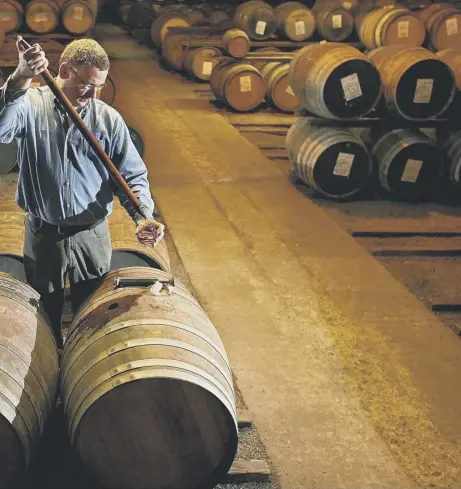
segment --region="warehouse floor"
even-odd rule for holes
[[[193,289],[223,339],[242,396],[272,464],[276,479],[282,489],[456,488],[461,486],[461,368],[459,340],[377,260],[341,227],[330,214],[297,190],[280,162],[268,160],[259,149],[236,130],[207,99],[198,97],[193,87],[159,67],[148,49],[141,47],[118,29],[99,26],[96,34],[113,58],[111,73],[116,85],[115,108],[142,134],[146,148],[145,160],[148,167],[152,191]]]
[[[283,489],[461,487],[461,389],[459,340],[377,261],[322,210],[293,186],[284,170],[238,133],[209,101],[198,97],[192,87],[159,67],[147,49],[135,45],[133,41],[106,29],[103,44],[115,57],[111,73],[118,88],[114,105],[143,134],[152,190],[192,284],[202,304],[223,338],[238,384]],[[128,61],[133,48],[138,59]]]

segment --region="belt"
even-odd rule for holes
[[[66,235],[70,236],[78,233],[84,231],[93,229],[104,222],[105,218],[102,218],[92,223],[81,225],[54,225],[47,222],[37,217],[28,214],[28,218],[34,228],[38,230],[43,229],[51,231],[61,235]]]

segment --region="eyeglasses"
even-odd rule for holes
[[[68,65],[69,67],[74,73],[81,82],[83,82],[77,87],[82,90],[88,91],[92,89],[95,89],[99,91],[103,89],[106,85],[107,84],[96,85],[87,83],[81,78],[77,72],[72,66]]]

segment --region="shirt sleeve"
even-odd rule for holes
[[[130,188],[140,201],[142,211],[147,218],[152,218],[155,205],[150,190],[149,183],[147,177],[148,174],[147,169],[132,140],[127,126],[120,115],[116,119],[114,127],[114,136],[112,140],[112,150],[111,159]],[[144,218],[131,203],[126,194],[117,185],[115,192],[121,203],[136,224]]]
[[[11,87],[11,75],[10,75],[4,85],[0,89],[0,143],[9,143],[16,137],[20,136],[24,128],[24,115],[28,100],[25,96],[27,92],[27,89],[15,89]]]

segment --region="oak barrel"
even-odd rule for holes
[[[262,47],[254,50],[253,53],[260,53],[264,56],[268,56],[268,59],[270,56],[268,55],[276,55],[281,54],[281,50],[277,48],[273,47]],[[261,71],[264,66],[269,62],[269,59],[267,60],[255,60],[253,61],[250,57],[249,61],[251,61],[252,65],[259,71]]]
[[[406,119],[419,120],[434,118],[445,112],[453,102],[456,90],[454,74],[448,66],[433,53],[421,47],[405,48],[398,46],[386,46],[369,52],[368,57],[378,70],[381,76],[383,84],[383,94],[389,111]]]
[[[291,87],[301,106],[313,114],[332,119],[350,118],[363,116],[370,112],[377,104],[380,98],[382,89],[380,75],[372,63],[358,50],[350,46],[337,43],[325,43],[323,44],[313,44],[306,46],[297,52],[290,64],[289,78]]]
[[[207,15],[205,11],[203,9],[196,6],[191,8],[192,7],[188,7],[184,6],[183,7],[179,9],[179,13],[183,14],[191,25],[194,25],[202,23],[207,20]],[[187,14],[183,13],[185,9],[189,10]]]
[[[80,308],[71,325],[64,347],[61,371],[61,384],[64,409],[68,420],[71,444],[89,473],[104,487],[150,489],[212,488],[228,471],[236,454],[238,433],[232,373],[223,344],[215,328],[199,304],[179,280],[164,272],[146,268],[129,268],[111,272],[97,290]],[[135,278],[149,278],[158,282],[155,293],[146,287],[115,287],[114,279],[118,277]]]
[[[391,45],[399,45],[407,47],[418,47],[422,45],[425,39],[426,33],[425,26],[412,12],[404,8],[387,8],[385,7],[368,13],[363,19],[358,30],[358,34],[361,41],[368,49]]]
[[[210,77],[210,86],[214,96],[218,101],[223,101],[232,108],[240,112],[247,112],[255,109],[264,101],[266,89],[264,81],[259,71],[253,66],[247,62],[243,61],[223,60],[214,68]]]
[[[413,201],[429,199],[434,196],[441,170],[441,156],[435,143],[419,130],[402,128],[393,130],[377,128],[373,128],[363,132],[361,136],[376,161],[377,167],[377,180],[382,188],[391,195],[403,200]]]
[[[117,200],[114,200],[113,211],[109,218],[109,222],[111,237],[112,253],[111,270],[116,270],[120,268],[133,267],[141,266],[154,268],[169,272],[171,268],[168,249],[164,238],[154,247],[150,247],[140,244],[137,239],[135,234],[136,226],[123,207],[119,204]]]
[[[215,66],[220,62],[221,56],[221,52],[218,48],[212,47],[201,47],[187,50],[184,57],[183,67],[186,74],[199,80],[204,81],[208,81]]]
[[[278,31],[291,41],[303,41],[309,39],[314,33],[316,25],[315,16],[303,3],[294,1],[282,3],[276,7],[275,11],[278,24]]]
[[[449,48],[437,52],[436,55],[437,57],[450,67],[454,74],[455,78],[456,84],[458,91],[461,91],[461,48]]]
[[[260,71],[266,86],[268,100],[276,107],[283,112],[292,113],[298,108],[299,104],[297,99],[292,89],[289,84],[289,63],[279,62],[267,62]]]
[[[270,5],[265,2],[257,0],[253,0],[241,4],[236,10],[234,17],[234,22],[237,27],[245,31],[252,40],[267,40],[276,32],[278,25],[276,15],[274,10]]]
[[[343,41],[349,38],[354,29],[354,18],[351,12],[347,9],[339,5],[326,4],[317,8],[314,5],[313,12],[315,13],[316,27],[316,31],[321,38],[330,41]]]
[[[43,431],[46,422],[55,405],[58,376],[58,358],[55,341],[47,318],[41,307],[39,294],[29,286],[11,275],[1,272],[0,278],[0,370],[0,487],[17,487],[18,479],[26,469]]]
[[[5,32],[6,34],[14,32],[20,28],[23,21],[24,11],[22,5],[18,2],[14,0],[2,0],[0,3],[0,22],[1,30]]]
[[[437,51],[452,47],[459,47],[461,42],[461,11],[453,5],[442,3],[436,3],[419,12],[419,17],[425,25],[429,35],[429,42],[431,47]]]
[[[59,8],[53,0],[33,0],[27,4],[25,8],[25,20],[28,27],[34,32],[41,34],[49,33],[55,30],[59,24],[59,19],[60,15]]]
[[[19,208],[12,198],[10,202],[2,202],[2,218],[0,221],[0,271],[8,273],[20,280],[26,282],[23,260],[23,249],[25,226],[24,222],[26,213]]]
[[[151,6],[150,2],[141,1],[134,3],[129,12],[127,16],[127,23],[132,29],[141,28],[149,28],[156,17],[155,13]]]
[[[182,16],[178,13],[173,11],[163,13],[158,17],[155,20],[152,24],[150,31],[151,39],[154,44],[157,48],[160,48],[170,27],[190,27],[190,23]]]
[[[160,49],[162,57],[168,67],[178,72],[182,70],[187,47],[190,42],[190,35],[181,33],[167,33]]]
[[[437,52],[436,56],[450,67],[455,77],[456,89],[457,87],[453,103],[441,117],[458,117],[461,109],[461,48],[449,48]]]
[[[228,29],[224,34],[222,39],[224,51],[233,57],[238,58],[244,57],[248,53],[251,44],[248,35],[243,30],[239,29]]]
[[[350,10],[353,12],[360,4],[359,4],[358,0],[316,0],[314,7],[318,9],[322,8],[326,6],[340,6],[345,9]]]
[[[90,3],[84,0],[69,0],[62,6],[62,23],[66,30],[72,34],[83,34],[94,27],[96,20],[97,14]]]
[[[300,179],[311,188],[320,194],[334,200],[342,200],[351,198],[364,188],[369,180],[372,173],[372,159],[367,149],[361,139],[346,128],[312,127],[308,119],[301,118],[289,128],[286,138],[286,146],[294,175]]]
[[[445,141],[443,141],[442,149],[443,159],[442,161],[443,165],[443,175],[444,179],[448,184],[449,190],[455,190],[459,200],[459,191],[461,188],[461,133],[457,131],[455,132],[451,132],[446,135]]]
[[[231,17],[227,9],[223,8],[220,6],[216,6],[210,14],[209,17],[209,21],[213,24],[220,25],[218,24],[229,23],[231,18]]]

